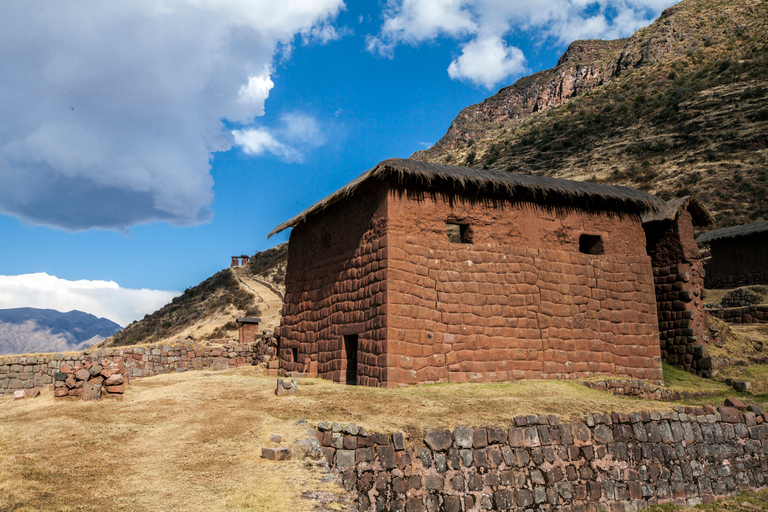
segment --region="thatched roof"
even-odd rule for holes
[[[768,232],[768,220],[744,225],[718,229],[701,234],[695,241],[700,244],[717,240],[735,238],[766,232]]]
[[[502,194],[512,198],[521,197],[542,202],[560,201],[570,203],[580,202],[591,208],[638,211],[643,212],[660,210],[666,205],[662,200],[650,194],[632,188],[504,172],[438,164],[415,160],[394,158],[383,161],[345,186],[288,221],[277,226],[267,237],[300,224],[312,215],[317,214],[339,201],[356,193],[364,183],[376,179],[382,180],[393,177],[400,183],[415,183],[424,186],[445,185],[459,192],[472,191],[481,196]]]
[[[677,219],[680,212],[687,209],[691,214],[694,226],[705,227],[714,226],[715,220],[706,208],[693,196],[684,196],[666,202],[665,206],[661,210],[655,211],[648,211],[643,214],[642,219],[643,223],[658,222],[671,222]]]
[[[240,317],[236,319],[237,324],[238,323],[245,324],[257,324],[261,323],[261,318],[257,317]]]

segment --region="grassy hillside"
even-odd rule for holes
[[[757,0],[685,0],[667,10],[651,26],[641,29],[626,41],[612,68],[604,63],[607,50],[603,50],[598,63],[581,62],[582,67],[591,71],[613,69],[603,82],[543,111],[534,103],[524,114],[504,116],[498,112],[499,99],[491,99],[460,114],[444,139],[430,149],[413,156],[438,162],[632,186],[669,198],[694,193],[711,210],[720,226],[768,219],[768,3]],[[524,90],[531,78],[525,78],[516,87]]]
[[[249,259],[247,266],[248,272],[252,275],[269,283],[282,292],[284,292],[285,286],[285,274],[287,265],[288,251],[288,243],[286,242],[272,248],[257,253]]]
[[[169,338],[186,336],[212,338],[235,336],[238,326],[235,321],[236,317],[269,315],[270,319],[274,314],[263,310],[266,305],[273,306],[278,297],[273,300],[255,293],[256,281],[262,281],[279,294],[284,291],[284,282],[287,259],[287,242],[273,248],[256,253],[245,267],[237,269],[226,268],[196,286],[189,288],[160,309],[129,325],[120,332],[98,345],[105,347],[157,342]]]
[[[241,287],[233,271],[228,268],[217,273],[196,286],[188,288],[185,292],[155,312],[147,315],[141,320],[132,323],[119,333],[105,341],[101,346],[116,346],[155,342],[173,335],[192,325],[208,320],[218,321],[221,325],[211,333],[210,338],[218,338],[225,334],[227,330],[237,330],[237,325],[233,320],[239,316],[259,316],[260,312],[255,303],[254,295]]]

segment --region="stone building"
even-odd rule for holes
[[[315,365],[320,376],[339,382],[383,386],[436,382],[497,381],[524,378],[573,378],[605,373],[662,382],[658,324],[652,264],[646,248],[641,214],[665,209],[665,203],[652,195],[629,188],[435,164],[393,158],[377,165],[338,191],[273,230],[269,236],[291,227],[282,323],[279,329],[281,370],[302,372]]]
[[[643,214],[643,225],[646,236],[647,251],[652,261],[655,285],[662,359],[685,369],[703,373],[704,343],[703,337],[706,325],[703,303],[705,296],[704,282],[705,276],[700,251],[695,241],[694,228],[706,228],[714,225],[714,219],[704,207],[691,195],[669,201],[661,210]]]
[[[262,335],[259,331],[259,326],[261,322],[261,318],[255,317],[241,317],[236,319],[236,321],[239,325],[239,344],[250,344],[255,342]]]
[[[731,288],[750,285],[768,285],[768,220],[744,225],[718,229],[705,233],[696,238],[697,243],[708,247],[711,255],[706,267],[707,274],[705,281],[706,288]]]

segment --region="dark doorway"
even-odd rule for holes
[[[357,385],[357,370],[358,348],[358,334],[353,335],[347,335],[343,336],[344,344],[344,355],[346,363],[346,384],[351,385]]]

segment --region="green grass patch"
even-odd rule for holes
[[[650,512],[678,512],[691,511],[714,512],[726,511],[737,512],[753,512],[756,510],[768,510],[768,490],[765,489],[757,492],[745,492],[727,499],[720,500],[715,503],[706,505],[699,505],[695,507],[682,507],[670,504],[660,505],[654,506],[647,509]]]

